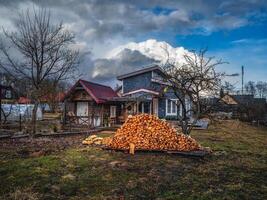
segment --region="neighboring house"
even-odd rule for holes
[[[83,80],[78,80],[70,90],[66,93],[64,100],[64,123],[74,123],[78,124],[92,126],[90,127],[102,126],[108,123],[109,118],[116,117],[116,111],[117,103],[112,104],[109,100],[110,99],[118,96],[114,90],[111,87]]]
[[[20,104],[31,104],[32,102],[32,100],[26,97],[22,97],[24,96],[20,97],[19,98],[17,103]]]
[[[232,117],[240,119],[249,121],[254,120],[259,120],[263,119],[266,113],[266,99],[264,98],[256,98],[255,99],[253,95],[238,95],[222,94],[224,95],[220,98],[214,98],[211,100],[209,100],[210,104],[212,101],[214,105],[212,111],[215,112],[221,112],[232,113]]]
[[[13,102],[15,101],[17,97],[16,93],[12,87],[10,86],[8,86],[0,85],[0,95],[2,96],[0,96],[2,103],[9,102],[7,103]]]
[[[62,111],[62,102],[63,102],[65,97],[65,93],[63,92],[60,92],[53,94],[54,93],[48,94],[40,98],[40,101],[42,109],[45,112],[58,112]]]
[[[155,115],[160,118],[171,119],[177,118],[177,116],[181,110],[181,106],[177,106],[178,102],[177,98],[172,90],[164,91],[168,85],[164,79],[164,73],[159,66],[153,66],[119,76],[116,78],[122,82],[121,96],[119,99],[127,101],[124,104],[125,108],[124,109],[126,113],[125,115],[141,113],[147,113]],[[192,105],[188,98],[186,100],[186,106],[189,111]]]

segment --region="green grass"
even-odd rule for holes
[[[18,189],[25,189],[29,188],[42,199],[117,199],[121,198],[130,199],[227,199],[267,199],[267,149],[267,129],[252,127],[245,124],[232,121],[226,121],[212,126],[207,130],[193,131],[192,136],[198,140],[202,145],[211,147],[214,152],[212,156],[203,159],[182,157],[178,156],[154,153],[137,153],[133,156],[119,152],[105,151],[95,147],[70,148],[58,153],[36,158],[21,158],[13,156],[2,155],[0,159],[0,199],[5,199]],[[101,135],[106,136],[107,132]]]

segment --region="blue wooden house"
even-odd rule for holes
[[[169,119],[173,119],[177,118],[177,114],[181,114],[181,107],[178,102],[177,98],[172,90],[170,89],[166,91],[165,89],[168,85],[164,79],[164,73],[162,69],[158,66],[152,66],[136,71],[122,75],[121,75],[116,78],[122,82],[120,98],[119,98],[121,102],[125,101],[124,108],[120,110],[125,111],[124,115],[125,117],[130,114],[147,113],[155,115],[161,118]],[[188,111],[192,105],[190,101],[186,98],[186,106]]]

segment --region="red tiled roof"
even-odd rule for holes
[[[68,92],[65,97],[67,97],[79,83],[82,85],[82,86],[87,92],[96,102],[97,103],[103,103],[105,102],[109,100],[107,99],[114,97],[118,97],[118,96],[114,90],[111,87],[103,85],[96,83],[91,82],[79,79],[76,83]]]

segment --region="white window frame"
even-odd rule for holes
[[[171,99],[166,99],[165,103],[166,105],[166,116],[176,116],[178,111],[178,106],[177,105],[178,99]],[[169,100],[171,101],[171,112],[168,112],[168,104]],[[176,106],[176,111],[174,112],[173,113],[174,107],[172,106]],[[176,103],[173,103],[174,102]]]
[[[5,96],[7,99],[11,99],[12,98],[12,94],[11,90],[6,90],[6,92]]]
[[[110,106],[110,118],[115,118],[116,116],[116,106]]]

